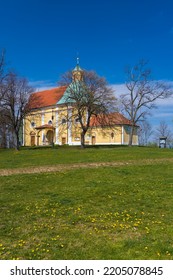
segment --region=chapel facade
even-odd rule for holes
[[[67,97],[69,94],[69,87],[74,85],[62,86],[51,89],[33,93],[30,102],[30,113],[25,118],[23,124],[23,146],[43,146],[55,144],[58,145],[81,145],[81,131],[78,118],[73,116],[73,112],[74,108],[72,103],[67,103]],[[87,132],[85,138],[85,145],[128,145],[130,132],[132,124],[128,119],[118,112],[111,113],[112,124],[103,126],[94,118],[91,119],[90,127]],[[71,82],[82,79],[83,71],[78,63],[72,72],[73,78]],[[135,127],[135,132],[133,138],[133,145],[138,145],[137,127]]]

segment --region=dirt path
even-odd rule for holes
[[[104,162],[86,163],[82,163],[66,164],[62,164],[50,166],[41,166],[37,167],[37,166],[23,168],[7,169],[0,169],[0,176],[8,176],[16,174],[29,174],[42,173],[61,172],[68,170],[84,168],[89,168],[108,167],[115,167],[133,165],[144,165],[157,164],[162,163],[173,162],[173,158],[163,158],[161,159],[156,159],[134,160],[114,162]]]

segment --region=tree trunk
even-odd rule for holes
[[[6,129],[3,128],[1,132],[1,147],[3,148],[7,148],[7,140]]]
[[[81,134],[81,148],[85,148],[85,136],[86,132],[84,131],[82,131]]]
[[[15,148],[18,152],[20,147],[20,142],[18,133],[16,133],[16,141]]]
[[[132,146],[133,142],[134,126],[133,124],[131,127],[131,128],[129,136],[129,144],[127,145]]]

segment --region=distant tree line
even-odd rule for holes
[[[145,120],[141,122],[138,130],[139,144],[139,145],[144,146],[159,146],[159,142],[160,138],[165,138],[166,140],[166,146],[172,148],[173,146],[173,133],[166,122],[164,120],[160,121],[159,125],[153,129],[152,125],[151,125],[147,119],[145,119]]]

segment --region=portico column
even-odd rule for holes
[[[41,125],[44,125],[44,120],[45,114],[43,110],[42,109],[41,116]],[[41,133],[41,139],[43,145],[44,143],[44,129]]]
[[[68,121],[69,119],[67,126],[68,124],[68,144],[71,145],[72,145],[72,109],[68,109]]]
[[[122,143],[120,144],[124,145],[124,126],[122,124],[122,134],[121,141]]]
[[[58,122],[59,120],[58,111],[56,111],[55,116],[55,144],[59,144],[59,131]]]

